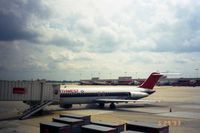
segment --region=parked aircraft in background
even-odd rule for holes
[[[157,72],[153,72],[142,84],[136,87],[137,86],[77,86],[71,87],[65,86],[61,86],[60,103],[61,107],[66,108],[70,108],[74,104],[83,104],[98,103],[99,107],[103,108],[106,103],[110,103],[110,108],[112,109],[116,108],[115,103],[124,102],[131,102],[144,101],[148,101],[146,100],[138,100],[140,99],[148,96],[155,92],[154,87],[157,82],[162,75],[161,74]]]

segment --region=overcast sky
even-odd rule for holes
[[[47,0],[43,1],[39,0],[0,0],[0,79],[33,79],[42,78],[56,80],[76,80],[94,77],[109,78],[117,78],[119,76],[145,77],[150,73],[154,71],[166,72],[164,71],[183,73],[183,76],[197,76],[196,68],[200,68],[200,0],[104,0]]]

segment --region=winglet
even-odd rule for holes
[[[139,88],[152,89],[153,89],[153,88],[161,76],[164,76],[162,75],[161,74],[157,72],[155,72],[151,73],[151,74],[139,87]]]

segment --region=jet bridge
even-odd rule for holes
[[[60,99],[60,85],[54,85],[45,81],[46,80],[27,81],[10,81],[0,80],[0,101],[22,101],[27,104],[30,105],[30,108],[24,111],[20,119],[25,119],[41,110],[47,106],[51,104],[58,103]]]

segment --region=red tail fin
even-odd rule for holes
[[[142,88],[151,89],[153,89],[153,88],[159,79],[162,75],[160,73],[154,72],[138,87]]]

